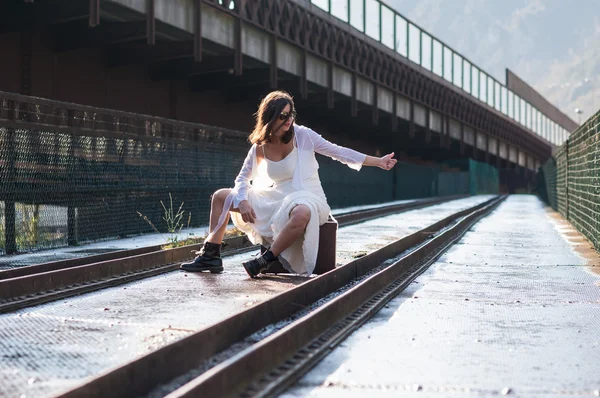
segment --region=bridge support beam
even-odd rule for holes
[[[307,100],[308,96],[307,72],[307,65],[308,59],[307,50],[303,50],[301,53],[301,71],[299,85],[299,89],[301,96],[302,100]]]
[[[242,40],[242,36],[243,24],[241,18],[237,18],[235,22],[235,41],[234,64],[234,74],[237,76],[241,76],[243,72],[243,58],[242,47],[243,43]]]
[[[197,63],[202,61],[202,52],[203,48],[202,37],[202,0],[195,0],[194,7],[194,36],[193,49],[194,59]]]
[[[472,146],[472,156],[474,160],[479,161],[479,150],[477,144],[478,136],[478,132],[474,129],[471,131],[473,132],[473,136],[474,142]]]
[[[496,150],[496,167],[497,169],[501,169],[501,165],[500,150],[501,142],[497,137]]]
[[[373,90],[373,95],[372,116],[372,122],[376,127],[379,123],[379,112],[378,101],[379,93],[378,89],[379,85],[376,83],[374,83]]]
[[[333,109],[334,107],[334,100],[333,79],[333,63],[328,61],[327,66],[327,105],[328,109]]]
[[[357,94],[357,77],[356,73],[352,73],[352,77],[351,100],[350,105],[351,103],[350,109],[351,107],[351,116],[353,117],[357,117],[358,113]]]
[[[391,128],[392,132],[397,132],[398,126],[397,105],[397,96],[395,92],[393,94],[392,107],[393,107],[392,111]]]
[[[460,125],[460,154],[462,157],[465,153],[465,139],[464,141],[465,134],[464,123],[461,122]]]
[[[489,141],[489,135],[485,134],[484,133],[485,141],[486,141],[485,146],[485,162],[489,164],[490,160]]]
[[[272,35],[270,39],[270,52],[271,56],[269,68],[270,84],[270,89],[277,89],[278,85],[278,77],[277,54],[277,35]]]
[[[432,139],[431,135],[431,118],[430,114],[431,110],[429,108],[425,108],[426,112],[426,125],[425,140],[427,144],[430,144]]]
[[[410,100],[409,122],[409,137],[412,139],[416,138],[415,137],[415,132],[414,113],[414,102]]]

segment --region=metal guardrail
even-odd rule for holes
[[[482,69],[445,43],[426,31],[380,0],[309,0],[313,4],[386,46],[404,57],[441,77],[467,93],[517,122],[554,145],[560,145],[567,139],[569,132],[549,118],[536,108],[513,92]]]

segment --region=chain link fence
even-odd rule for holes
[[[170,227],[163,219],[173,207],[173,217],[181,205],[183,215],[177,224],[181,226],[194,226],[207,224],[211,193],[219,188],[231,186],[248,149],[247,134],[219,128],[50,101],[4,93],[0,93],[0,204],[1,208],[0,253],[11,254],[142,234],[158,229],[162,232]]]
[[[205,226],[208,222],[211,194],[217,189],[232,186],[249,148],[248,133],[220,128],[48,100],[0,92],[0,240],[0,255],[9,255],[141,235],[156,232],[167,233],[169,229]],[[319,156],[320,175],[326,195],[332,208],[442,195],[498,193],[497,171],[493,167],[468,161],[461,167],[399,163],[392,172],[386,173],[377,168],[364,168],[358,173],[326,157]],[[11,256],[9,262],[16,265]]]
[[[592,242],[596,249],[600,251],[600,111],[590,118],[579,128],[571,134],[569,138],[541,168],[542,180],[545,189],[540,194],[549,204],[569,221]]]

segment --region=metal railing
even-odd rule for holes
[[[432,72],[505,115],[554,145],[560,145],[570,136],[568,131],[547,117],[535,107],[447,45],[381,1],[377,0],[310,0],[311,3],[393,50],[400,55]]]

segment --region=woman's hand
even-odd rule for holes
[[[378,167],[379,167],[385,170],[389,170],[393,168],[397,162],[397,160],[393,158],[394,154],[394,152],[391,153],[380,158],[379,161]]]
[[[244,201],[241,201],[238,207],[239,211],[242,216],[243,221],[247,223],[254,223],[256,219],[256,214],[252,207],[247,200],[242,200]]]

